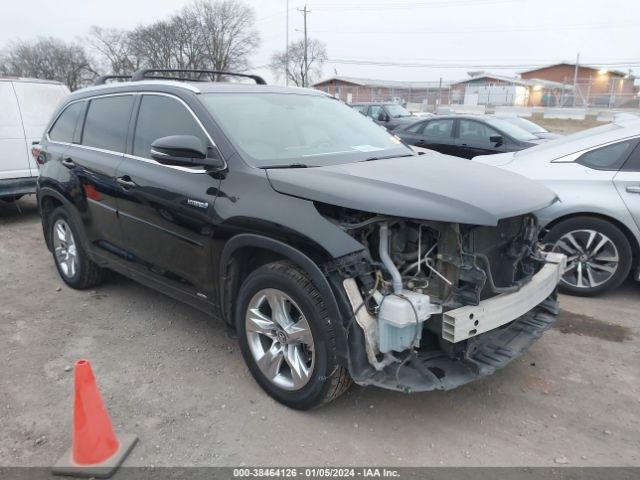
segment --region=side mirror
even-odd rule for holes
[[[378,115],[378,121],[384,122],[388,122],[390,120],[388,115],[384,112],[380,112]]]
[[[504,142],[504,138],[500,135],[491,135],[489,139],[491,143],[494,143],[496,147],[497,147],[503,144]]]
[[[151,145],[150,154],[151,158],[164,165],[191,167],[202,167],[214,169],[220,169],[224,168],[226,164],[224,160],[217,155],[217,150],[214,150],[216,154],[213,158],[207,155],[207,148],[199,138],[191,135],[176,135],[159,138],[155,140]]]

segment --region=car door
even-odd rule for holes
[[[31,176],[28,155],[24,148],[25,142],[24,132],[17,99],[14,91],[12,82],[4,81],[0,81],[0,179],[11,179],[27,177]]]
[[[453,136],[454,126],[454,119],[432,119],[418,124],[410,127],[402,132],[409,132],[409,144],[437,151],[444,154],[454,154],[454,140]]]
[[[368,108],[367,114],[374,122],[378,124],[386,127],[388,123],[380,119],[381,114],[386,115],[384,108],[380,105],[370,105]]]
[[[64,97],[69,94],[69,90],[65,86],[55,83],[46,83],[22,81],[13,83],[16,96],[19,106],[25,134],[25,141],[24,150],[29,160],[29,166],[32,176],[38,176],[38,167],[35,160],[31,154],[32,144],[41,140],[44,130],[52,115]]]
[[[221,178],[198,167],[180,167],[163,165],[150,158],[151,143],[159,138],[175,135],[194,135],[212,150],[215,144],[193,112],[184,101],[172,95],[157,93],[145,93],[139,96],[128,152],[117,173],[120,191],[119,214],[126,241],[132,276],[141,276],[141,280],[158,282],[169,291],[190,296],[185,300],[214,298],[211,256],[211,239],[215,229],[212,220],[213,205]]]
[[[640,230],[640,143],[634,149],[629,157],[614,178],[614,183],[618,192],[622,198],[637,226]]]
[[[459,119],[457,138],[457,155],[461,157],[470,159],[478,155],[483,155],[501,153],[508,150],[503,147],[510,140],[493,128],[480,121],[469,119]],[[500,136],[504,138],[502,144],[496,144],[489,139],[493,136]]]
[[[127,129],[130,120],[134,98],[133,94],[115,94],[95,97],[82,102],[84,109],[81,115],[80,134],[74,136],[74,141],[62,155],[61,164],[70,172],[68,191],[72,192],[76,206],[80,211],[85,233],[89,242],[96,253],[112,260],[123,259],[123,238],[117,215],[118,199],[119,192],[115,180],[115,173],[123,157],[126,143]]]

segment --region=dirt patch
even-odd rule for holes
[[[533,114],[531,120],[552,132],[560,134],[569,134],[573,133],[605,124],[606,122],[597,121],[595,116],[587,116],[584,120],[566,119],[545,119],[542,114]]]
[[[627,327],[602,321],[589,316],[570,312],[562,310],[555,323],[554,328],[565,334],[571,334],[582,335],[620,343],[633,338],[632,329]]]

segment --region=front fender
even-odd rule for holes
[[[348,366],[349,357],[343,318],[335,297],[327,278],[316,263],[301,251],[282,242],[271,238],[255,234],[248,233],[237,235],[228,240],[223,249],[220,259],[219,269],[220,287],[219,296],[224,316],[228,321],[232,316],[225,297],[229,294],[226,286],[229,282],[228,267],[235,252],[243,248],[251,247],[270,251],[293,262],[305,271],[314,285],[322,295],[330,317],[335,320],[336,348],[338,359],[342,365]]]

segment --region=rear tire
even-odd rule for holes
[[[101,283],[104,275],[104,270],[91,260],[84,249],[81,243],[78,229],[65,208],[61,206],[54,210],[48,220],[49,233],[55,265],[61,277],[66,284],[75,289],[85,289],[93,287]]]
[[[322,296],[303,271],[289,262],[279,261],[262,266],[251,273],[241,286],[236,306],[236,323],[241,351],[251,373],[264,391],[281,403],[295,409],[306,410],[334,400],[348,389],[352,382],[348,371],[336,362],[335,329],[339,328],[329,316]]]
[[[575,217],[560,222],[551,228],[543,241],[551,246],[552,251],[565,254],[568,258],[567,267],[559,286],[560,292],[577,296],[594,296],[619,287],[629,275],[632,259],[632,249],[626,236],[618,227],[608,221],[593,217]]]

